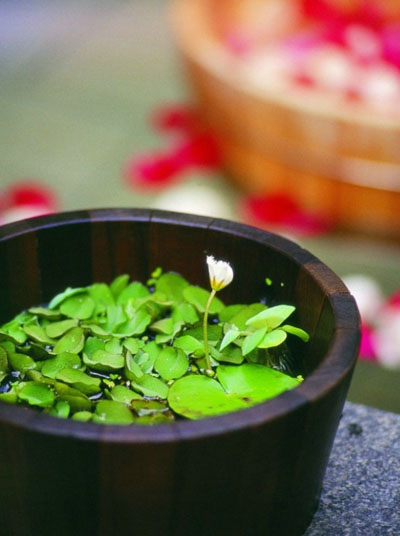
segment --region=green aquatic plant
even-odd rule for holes
[[[288,335],[294,335],[306,343],[309,337],[305,331],[286,322],[296,309],[291,305],[268,306],[263,303],[225,305],[215,294],[232,282],[234,274],[230,264],[207,256],[211,292],[192,284],[181,275],[156,269],[146,284],[131,280],[128,274],[120,275],[109,284],[97,282],[85,287],[68,288],[51,299],[47,306],[36,306],[20,313],[0,328],[0,401],[35,407],[41,411],[57,417],[98,423],[127,425],[167,423],[179,418],[197,419],[251,407],[298,385],[303,379],[284,364],[293,360],[285,341]]]

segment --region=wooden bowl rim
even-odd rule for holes
[[[185,21],[192,25],[196,23],[196,18],[190,15],[191,3],[196,2],[199,6],[202,2],[206,9],[210,2],[203,2],[203,0],[172,0],[170,4],[170,17],[175,39],[182,54],[188,58],[203,70],[207,71],[244,96],[256,99],[261,106],[268,102],[301,113],[305,113],[329,121],[338,121],[362,127],[366,125],[371,128],[375,128],[377,137],[381,130],[389,130],[395,133],[400,131],[400,123],[398,118],[376,114],[369,108],[361,105],[358,109],[352,104],[333,101],[324,107],[319,101],[319,97],[312,94],[308,95],[301,90],[290,93],[280,90],[267,89],[266,91],[253,87],[249,84],[237,82],[232,76],[230,72],[223,72],[211,61],[207,61],[205,55],[201,53],[198,46],[194,45],[191,38],[196,32],[188,32],[187,28],[182,28],[181,19],[187,14]],[[218,45],[222,46],[207,27],[206,32],[202,36],[202,41],[206,43],[213,42]]]
[[[299,387],[283,393],[277,397],[248,409],[195,421],[181,421],[153,426],[136,425],[132,426],[105,425],[55,418],[26,407],[20,407],[0,402],[0,421],[19,428],[28,429],[37,433],[73,438],[86,441],[98,441],[110,443],[166,443],[183,440],[189,440],[260,426],[267,422],[281,418],[286,414],[323,398],[350,374],[357,358],[360,339],[360,320],[358,310],[354,299],[338,276],[316,257],[292,241],[279,235],[243,224],[222,219],[158,210],[122,208],[110,208],[64,212],[23,220],[0,227],[0,242],[33,232],[49,228],[84,223],[115,221],[161,223],[208,229],[246,238],[273,249],[301,264],[323,290],[333,310],[335,321],[334,335],[324,360],[304,381]]]

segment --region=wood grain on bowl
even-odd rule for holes
[[[0,227],[0,323],[32,304],[45,303],[51,296],[69,286],[109,280],[126,271],[134,279],[145,279],[156,266],[179,272],[196,284],[206,286],[208,281],[205,252],[230,261],[236,274],[233,283],[219,294],[226,303],[256,301],[265,296],[268,303],[290,303],[296,306],[296,324],[308,331],[311,342],[292,341],[292,348],[307,374],[304,382],[297,388],[249,409],[213,418],[154,426],[108,426],[55,418],[31,409],[0,403],[0,514],[2,536],[92,535],[131,534],[180,536],[195,535],[299,535],[304,531],[317,507],[323,476],[347,392],[359,345],[359,319],[355,302],[337,276],[310,253],[282,237],[228,221],[157,211],[129,209],[107,209],[57,214]],[[272,279],[272,286],[265,286],[265,277]]]

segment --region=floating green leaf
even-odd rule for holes
[[[176,273],[169,272],[163,274],[156,282],[155,286],[157,291],[162,293],[166,296],[168,300],[175,302],[179,302],[183,301],[183,292],[185,288],[189,285],[188,281],[184,278]]]
[[[179,348],[176,349],[172,347],[165,347],[159,353],[154,365],[155,370],[159,373],[162,378],[167,381],[181,377],[187,372],[189,364],[184,351]]]
[[[246,324],[248,319],[261,312],[267,309],[266,305],[259,303],[254,303],[240,309],[238,312],[229,319],[229,323],[235,325],[241,331],[248,329]]]
[[[50,410],[49,414],[60,418],[68,418],[68,417],[70,413],[70,406],[68,402],[64,400],[58,400],[54,407]]]
[[[131,411],[126,404],[119,402],[111,400],[102,400],[97,403],[95,412],[93,416],[93,422],[99,423],[121,425],[128,425],[133,423],[134,417]]]
[[[93,414],[89,411],[78,411],[72,415],[72,419],[77,421],[86,422],[91,421],[93,416]]]
[[[138,282],[132,282],[125,288],[120,292],[116,301],[117,305],[124,305],[131,299],[134,303],[138,299],[146,297],[149,295],[149,290],[142,284]]]
[[[298,385],[298,380],[262,365],[245,364],[240,366],[220,365],[217,370],[217,376],[219,381],[202,375],[189,375],[175,381],[169,390],[168,401],[171,408],[177,413],[191,419],[196,419],[243,409],[264,401]]]
[[[12,404],[16,404],[18,400],[18,398],[17,394],[15,390],[12,390],[4,393],[0,393],[0,401]]]
[[[30,314],[45,318],[51,320],[55,320],[61,318],[59,311],[55,311],[48,308],[42,307],[33,307],[27,310]]]
[[[112,388],[110,393],[112,400],[123,403],[127,404],[131,404],[132,400],[142,399],[142,395],[141,395],[122,385],[117,385]]]
[[[203,344],[198,340],[194,337],[190,335],[183,335],[183,336],[176,338],[173,344],[174,347],[181,349],[188,355],[192,354],[198,350],[203,348]]]
[[[73,296],[64,300],[60,306],[60,310],[62,314],[68,317],[82,320],[89,319],[92,315],[94,311],[95,307],[95,303],[93,299],[86,294],[78,294],[80,295]]]
[[[152,319],[148,313],[143,310],[139,310],[132,319],[120,325],[115,332],[119,336],[124,336],[131,337],[134,335],[138,335],[142,334],[150,323]]]
[[[126,353],[125,360],[127,370],[130,374],[126,373],[128,378],[135,380],[143,376],[143,372],[140,366],[139,365],[132,356],[130,352],[129,351]]]
[[[24,374],[29,370],[35,369],[37,365],[34,360],[27,355],[20,353],[8,353],[8,359],[10,364],[13,369],[20,372]]]
[[[266,333],[267,329],[268,328],[264,327],[257,330],[253,333],[250,335],[246,336],[244,340],[243,341],[242,348],[242,352],[244,356],[248,354],[258,346],[263,339]]]
[[[105,343],[104,348],[105,351],[116,354],[122,353],[122,346],[121,341],[117,338],[114,337]]]
[[[282,325],[284,326],[280,326],[280,328],[290,334],[292,334],[298,337],[305,342],[308,342],[310,337],[309,337],[308,333],[303,330],[300,328],[290,325]]]
[[[53,349],[53,352],[56,354],[67,352],[78,354],[82,351],[85,343],[84,331],[81,327],[76,327],[67,332],[56,344]]]
[[[217,360],[220,361],[238,365],[243,363],[244,359],[241,348],[237,347],[232,347],[234,348],[227,348],[220,352],[218,357]],[[216,349],[212,349],[212,356],[213,354],[213,350],[215,350]]]
[[[150,325],[150,329],[159,333],[170,334],[173,332],[174,328],[174,323],[171,317],[161,319],[155,322]]]
[[[156,377],[149,374],[145,374],[140,378],[131,382],[132,387],[136,390],[142,393],[146,396],[153,397],[158,397],[162,399],[167,398],[168,392],[168,387],[163,381]]]
[[[83,324],[82,322],[81,327],[87,331],[88,331],[94,336],[104,339],[108,339],[110,336],[110,332],[105,330],[100,326],[96,324]]]
[[[60,380],[68,384],[70,384],[76,389],[87,395],[92,395],[98,393],[100,389],[100,379],[91,376],[79,370],[71,368],[65,368],[56,374],[56,379]]]
[[[294,312],[295,308],[294,306],[286,305],[279,305],[277,306],[271,307],[261,312],[250,318],[246,321],[246,325],[255,328],[260,328],[265,327],[269,329],[273,329],[277,327],[285,320]]]
[[[123,368],[125,364],[125,357],[121,354],[115,354],[108,352],[104,350],[97,350],[91,355],[90,359],[88,356],[84,355],[83,362],[91,368],[95,370],[106,372],[112,372]]]
[[[281,344],[285,341],[287,337],[287,333],[280,329],[276,329],[266,334],[258,345],[259,348],[268,348],[275,347]]]
[[[47,385],[52,386],[55,384],[54,380],[50,378],[45,376],[39,371],[35,369],[30,369],[32,370],[27,371],[26,376],[31,380],[36,382],[43,383]]]
[[[230,305],[224,308],[219,314],[219,320],[224,323],[228,322],[230,323],[232,318],[238,314],[241,310],[246,309],[247,305],[238,304],[234,304],[236,305]]]
[[[287,390],[298,386],[300,382],[297,379],[265,366],[256,364],[244,364],[236,367],[227,365],[220,365],[217,370],[217,376],[222,386],[227,393],[234,394],[246,400],[251,405],[261,402],[276,396]]]
[[[195,324],[199,320],[199,316],[195,308],[192,304],[188,303],[178,303],[173,309],[172,313],[172,317],[175,322],[180,321],[186,324]]]
[[[79,294],[82,293],[87,292],[85,288],[81,287],[73,288],[69,287],[62,292],[56,295],[50,302],[48,306],[49,310],[54,309],[60,305],[66,299]]]
[[[152,342],[147,343],[144,348],[137,353],[134,357],[135,362],[139,365],[144,373],[150,373],[153,371],[153,367],[156,359],[161,349],[155,341],[150,341]]]
[[[140,347],[139,340],[140,339],[130,337],[130,338],[125,339],[123,343],[123,346],[134,355],[138,352]]]
[[[27,336],[24,330],[17,324],[11,326],[6,330],[3,325],[3,330],[0,331],[0,341],[6,340],[10,341],[16,344],[22,344],[26,342]]]
[[[47,325],[45,329],[46,335],[51,339],[56,339],[62,336],[68,331],[79,324],[77,319],[69,319],[67,320],[63,320],[58,322],[54,322]],[[54,344],[54,341],[47,344]]]
[[[225,334],[220,346],[220,351],[221,351],[234,341],[240,336],[240,332],[234,324]]]
[[[83,352],[90,360],[93,354],[93,353],[97,351],[98,350],[105,350],[105,341],[97,337],[88,337],[85,341]]]
[[[58,399],[67,401],[73,413],[80,411],[90,411],[92,407],[92,404],[90,400],[84,393],[79,390],[69,386],[64,383],[59,382],[55,382],[55,386],[54,386]]]
[[[208,325],[207,328],[208,340],[210,344],[217,344],[220,340],[222,336],[222,325]],[[203,341],[204,333],[203,335],[203,330],[202,325],[198,327],[192,328],[185,331],[185,335],[189,335],[200,341]]]
[[[114,296],[108,285],[104,283],[94,283],[88,287],[88,293],[89,295],[95,303],[95,307],[94,314],[98,314],[106,311],[107,306],[115,304]]]
[[[27,382],[18,392],[18,398],[26,402],[30,405],[33,405],[44,408],[45,407],[49,407],[53,405],[55,398],[54,394],[45,384],[41,383],[31,382]]]
[[[5,373],[7,372],[8,368],[8,361],[7,352],[1,345],[0,347],[0,374]]]
[[[123,274],[118,276],[114,279],[110,285],[110,289],[113,296],[116,299],[124,289],[125,289],[129,282],[130,277],[126,274]]]
[[[15,352],[16,348],[15,343],[10,340],[5,340],[1,341],[0,339],[0,347],[4,349],[7,353],[14,352]]]
[[[170,388],[168,396],[168,402],[173,411],[189,419],[197,419],[229,412],[248,407],[249,403],[236,396],[228,395],[224,390],[218,381],[203,375],[189,375],[175,381]]]
[[[29,325],[24,327],[25,332],[28,336],[29,337],[35,341],[45,344],[54,344],[55,342],[52,338],[48,336],[48,335],[43,328],[37,325]]]

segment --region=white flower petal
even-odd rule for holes
[[[211,288],[217,291],[222,289],[231,283],[233,279],[233,270],[229,263],[224,261],[219,260],[215,260],[214,256],[207,256],[207,261],[209,273]]]

